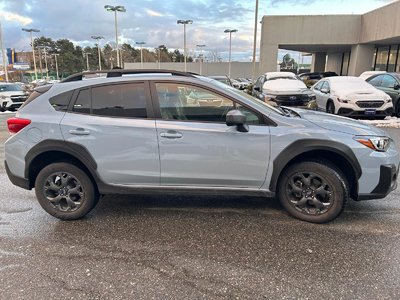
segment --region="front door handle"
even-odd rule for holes
[[[82,128],[78,128],[74,130],[69,130],[69,133],[75,135],[89,135],[90,133],[91,132]]]
[[[171,130],[168,130],[170,131],[160,133],[160,137],[165,138],[171,139],[175,139],[182,138],[183,136],[183,134],[179,132]]]

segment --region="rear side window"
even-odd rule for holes
[[[111,85],[92,88],[92,114],[96,115],[105,116],[125,117],[142,118],[147,118],[147,112],[146,108],[147,104],[144,84],[140,83],[135,83],[133,84],[125,84]]]
[[[67,111],[67,110],[73,91],[69,91],[69,92],[62,93],[49,99],[49,101],[53,108],[58,111]]]

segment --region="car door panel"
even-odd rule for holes
[[[157,120],[156,124],[159,137],[161,169],[161,185],[182,185],[228,187],[240,187],[259,188],[264,181],[268,167],[269,153],[269,126],[249,126],[251,131],[243,133],[237,131],[236,127],[229,127],[225,124],[204,123],[196,122],[181,122]],[[179,135],[175,138],[165,138],[165,134]]]

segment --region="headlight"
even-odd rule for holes
[[[337,98],[338,101],[342,103],[347,103],[350,101],[346,99]]]
[[[392,140],[388,137],[368,137],[358,136],[354,138],[354,139],[365,146],[373,150],[381,152],[386,152],[389,147]]]

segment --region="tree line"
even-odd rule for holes
[[[55,41],[50,38],[42,37],[34,38],[34,45],[35,49],[43,49],[36,52],[36,55],[45,48],[47,52],[47,58],[49,70],[55,71],[55,62],[54,57],[50,54],[59,54],[57,58],[59,73],[62,76],[82,71],[87,69],[86,57],[83,53],[88,53],[89,65],[91,70],[98,70],[98,51],[97,44],[92,47],[82,47],[78,45],[74,45],[69,39],[59,39]],[[160,62],[184,62],[184,55],[178,49],[170,50],[163,44],[151,51],[147,48],[143,48],[143,62],[157,62],[160,57]],[[139,47],[134,47],[128,43],[123,43],[120,47],[120,54],[123,63],[128,62],[141,62],[141,51]],[[110,69],[117,66],[116,50],[109,44],[105,44],[101,50],[101,59],[102,69]],[[193,61],[193,57],[189,56],[187,62]],[[42,52],[41,57],[44,65],[44,56]],[[39,61],[36,66],[39,67]]]

